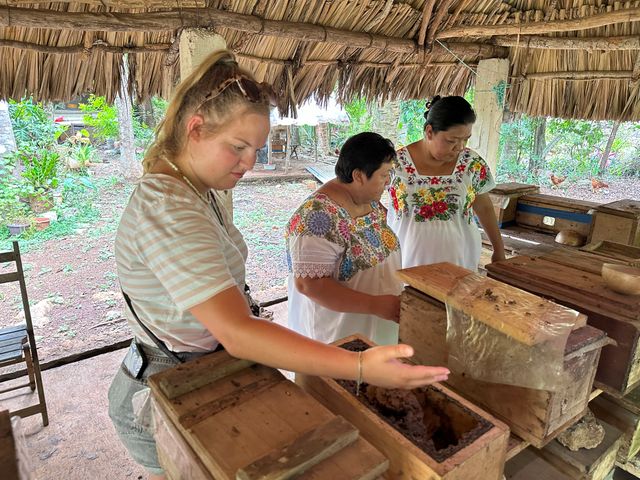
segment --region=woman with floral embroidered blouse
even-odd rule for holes
[[[441,98],[437,96],[426,105],[424,138],[399,150],[388,189],[391,201],[387,221],[400,240],[402,251],[402,263],[404,267],[443,262],[450,262],[474,271],[477,270],[481,252],[481,237],[474,216],[475,214],[493,246],[492,262],[505,258],[504,247],[491,201],[488,192],[496,185],[486,162],[475,152],[465,147],[471,133],[476,117],[471,105],[461,96],[452,96]]]
[[[289,327],[306,336],[327,343],[359,332],[379,344],[392,344],[398,341],[399,296],[402,286],[393,273],[402,266],[398,239],[386,223],[384,210],[378,201],[389,181],[389,175],[395,155],[393,143],[377,134],[366,132],[349,138],[341,150],[335,169],[337,178],[328,182],[306,199],[290,219],[286,232],[287,258],[289,266],[288,292],[289,296]]]

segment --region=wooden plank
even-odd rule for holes
[[[596,211],[589,235],[588,242],[594,242],[606,240],[640,247],[640,235],[639,220],[636,218],[629,218],[625,216],[607,213],[600,211]]]
[[[558,264],[577,269],[597,275],[601,275],[602,267],[603,263],[612,263],[624,265],[628,265],[631,263],[623,261],[577,250],[567,249],[554,249],[544,253],[538,258]]]
[[[215,381],[223,377],[231,375],[254,364],[255,363],[248,360],[238,359],[225,355],[221,356],[207,355],[203,357],[157,374],[157,382],[167,398],[172,399]]]
[[[637,455],[640,448],[640,414],[631,412],[620,405],[610,396],[605,394],[600,396],[590,403],[590,408],[596,417],[616,427],[624,433],[618,453],[617,461],[624,463]]]
[[[603,441],[596,447],[592,449],[583,448],[573,452],[555,440],[539,451],[540,455],[557,468],[567,474],[570,478],[583,480],[603,480],[615,466],[616,455],[621,442],[622,432],[615,427],[605,422],[601,421],[605,434]]]
[[[627,262],[635,262],[640,261],[640,248],[607,240],[602,240],[600,241],[592,242],[579,249],[587,252],[596,253],[603,256],[612,258]]]
[[[290,443],[260,458],[249,465],[238,470],[236,476],[237,480],[285,480],[304,473],[308,468],[331,456],[348,445],[352,444],[359,436],[358,430],[340,416],[336,417],[310,431],[304,433]]]
[[[597,206],[598,211],[634,219],[640,219],[640,201],[628,199],[624,199]]]
[[[508,480],[570,480],[571,477],[562,472],[536,454],[533,448],[528,448],[521,453],[510,460],[505,465],[505,478]]]
[[[12,273],[8,273],[0,274],[0,284],[19,281],[20,277],[17,272],[10,272]]]
[[[547,341],[558,334],[558,330],[548,326],[573,323],[572,329],[584,326],[586,319],[579,317],[578,313],[501,282],[483,277],[468,270],[449,263],[438,263],[399,270],[397,274],[401,279],[413,287],[450,306],[459,309],[496,330],[526,345],[534,345]]]

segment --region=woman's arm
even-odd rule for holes
[[[224,346],[227,351],[234,357],[247,359],[274,367],[312,375],[355,380],[358,375],[358,354],[343,349],[314,341],[276,324],[256,318],[251,316],[245,300],[237,287],[231,287],[189,310]],[[413,350],[408,344],[371,348],[362,354],[362,371],[364,381],[376,385],[389,388],[414,388],[446,379],[449,371],[443,367],[412,366],[399,362],[398,358],[406,358],[413,355]]]
[[[385,319],[397,322],[399,318],[400,302],[399,297],[394,295],[372,295],[357,291],[343,285],[331,277],[316,278],[302,277],[295,277],[295,287],[301,293],[320,305],[328,309],[339,312],[369,314],[373,314]]]
[[[503,241],[497,221],[492,203],[488,193],[476,195],[473,205],[473,209],[481,224],[491,243],[493,248],[492,261],[494,262],[506,259]]]

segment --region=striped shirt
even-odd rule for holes
[[[115,238],[115,258],[121,287],[129,296],[139,318],[173,352],[192,352],[213,350],[218,344],[217,340],[188,310],[234,285],[242,290],[245,283],[245,264],[248,252],[242,236],[232,223],[230,216],[223,206],[219,193],[215,195],[221,208],[226,230],[220,223],[212,207],[207,205],[183,182],[165,174],[146,174],[136,186],[123,213]],[[153,341],[144,333],[129,309],[125,307],[126,316],[134,335],[144,343],[154,346]]]

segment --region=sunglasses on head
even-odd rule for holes
[[[225,80],[217,87],[213,91],[208,94],[200,105],[200,107],[209,101],[215,98],[232,85],[236,85],[238,89],[246,100],[252,103],[267,103],[272,106],[277,106],[275,93],[270,85],[265,82],[258,83],[253,80],[242,75],[238,74]]]

